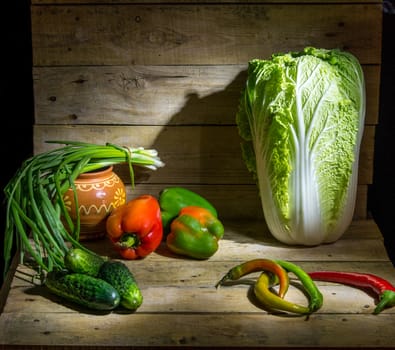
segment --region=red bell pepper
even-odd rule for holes
[[[125,204],[114,209],[107,219],[106,224],[107,235],[112,242],[115,248],[123,258],[131,260],[143,258],[155,251],[162,241],[163,234],[163,230],[160,207],[156,198],[150,195],[142,195],[129,201]]]

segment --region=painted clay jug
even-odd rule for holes
[[[75,181],[75,186],[78,200],[80,220],[80,235],[79,239],[82,241],[96,239],[105,236],[106,233],[105,224],[107,217],[113,209],[125,203],[126,197],[125,185],[118,175],[113,171],[113,167],[111,166],[97,171],[84,173],[80,174]],[[69,189],[64,194],[63,199],[66,206],[74,223],[77,221],[76,208],[73,190]]]

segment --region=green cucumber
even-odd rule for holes
[[[116,289],[110,284],[103,280],[85,274],[75,273],[70,273],[66,271],[57,271],[53,270],[48,273],[46,277],[45,284],[52,293],[61,297],[69,301],[73,302],[91,309],[100,310],[111,310],[117,307],[120,302],[120,296]]]
[[[70,248],[67,252],[64,258],[65,268],[75,273],[80,273],[89,275],[95,277],[99,274],[99,270],[102,265],[107,259],[93,252],[81,249],[82,248]]]
[[[103,263],[100,270],[99,277],[107,282],[113,286],[118,292],[121,298],[120,303],[123,306],[128,309],[133,310],[137,309],[141,305],[143,301],[143,297],[141,292],[139,288],[133,275],[127,266],[123,262],[112,260],[110,260]]]

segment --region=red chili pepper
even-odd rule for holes
[[[107,219],[106,224],[107,234],[115,247],[123,258],[132,260],[145,257],[152,252],[160,245],[163,235],[163,231],[160,207],[156,198],[150,195],[143,195],[131,200],[125,204],[114,209]]]
[[[385,307],[390,307],[395,306],[395,286],[388,281],[376,275],[367,273],[332,271],[316,271],[308,273],[312,279],[317,280],[340,283],[361,288],[369,288],[378,295],[379,301],[373,313],[376,314],[380,313]]]

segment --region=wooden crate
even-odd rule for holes
[[[225,223],[226,235],[219,252],[209,261],[199,262],[171,257],[164,247],[143,261],[128,262],[141,284],[145,297],[144,306],[133,315],[90,315],[60,304],[20,276],[31,273],[25,266],[19,266],[10,280],[11,289],[0,319],[0,344],[31,347],[75,346],[80,347],[168,347],[207,346],[230,347],[391,347],[393,343],[394,311],[388,310],[379,316],[371,316],[372,300],[362,292],[342,286],[321,285],[329,301],[319,313],[310,317],[309,322],[269,315],[251,302],[246,295],[246,288],[225,288],[217,292],[213,287],[218,278],[236,263],[262,255],[294,260],[308,269],[329,268],[364,271],[381,274],[395,282],[392,265],[387,257],[380,232],[367,213],[367,189],[373,178],[374,140],[378,119],[381,53],[382,4],[379,0],[275,1],[221,1],[99,0],[31,0],[35,121],[34,130],[34,152],[39,153],[57,146],[44,143],[48,140],[78,140],[155,148],[167,166],[154,172],[138,172],[135,189],[128,188],[128,198],[144,193],[156,195],[166,186],[181,185],[202,194],[214,204]],[[360,158],[357,203],[353,223],[343,238],[333,244],[311,248],[287,247],[275,241],[265,227],[257,189],[242,160],[235,118],[241,91],[245,84],[248,61],[254,58],[269,58],[272,53],[302,50],[306,46],[345,49],[360,59],[365,74],[367,93],[367,113]],[[92,245],[92,249],[111,255],[111,251],[102,243]],[[126,167],[118,166],[116,170],[126,183],[129,179]],[[293,290],[293,297],[303,299]]]

